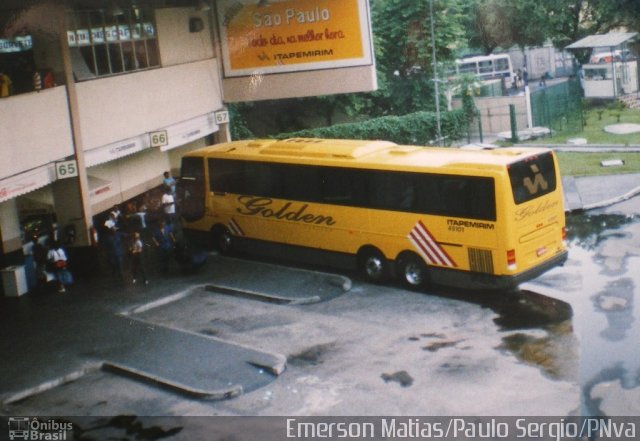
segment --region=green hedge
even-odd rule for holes
[[[386,116],[355,123],[340,124],[328,127],[309,129],[276,135],[275,138],[282,139],[297,137],[310,138],[351,139],[386,140],[403,145],[426,145],[433,144],[437,138],[437,121],[436,114],[432,112],[419,112],[401,116]],[[447,144],[467,136],[468,121],[464,111],[460,109],[441,113],[441,129],[444,140]]]

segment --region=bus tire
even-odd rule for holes
[[[224,255],[228,255],[232,254],[233,249],[234,245],[234,240],[232,235],[226,227],[222,226],[216,226],[212,231],[212,240],[213,246],[220,254]]]
[[[409,289],[416,290],[425,288],[429,283],[429,276],[427,266],[422,258],[414,253],[408,252],[399,256],[397,260],[397,275],[403,286]]]
[[[368,247],[361,250],[358,254],[358,265],[359,269],[367,281],[375,283],[380,283],[384,281],[388,278],[389,270],[389,265],[387,260],[383,254],[377,249],[372,247]]]

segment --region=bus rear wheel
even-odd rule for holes
[[[429,282],[429,278],[428,269],[422,258],[417,255],[412,253],[408,253],[399,257],[397,261],[397,273],[403,286],[410,289],[415,290],[423,288],[427,286]]]
[[[364,277],[370,282],[379,283],[384,281],[388,278],[389,266],[387,259],[379,250],[372,248],[361,250],[358,257],[359,268]]]
[[[233,237],[230,232],[226,227],[219,226],[212,230],[212,239],[214,248],[222,254],[225,255],[231,255],[233,248]]]

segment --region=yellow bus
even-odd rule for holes
[[[255,250],[264,245],[273,250],[310,251],[315,255],[344,258],[336,261],[354,263],[369,281],[379,282],[395,275],[406,287],[417,288],[432,284],[469,288],[510,289],[564,262],[567,257],[562,188],[555,154],[547,148],[507,148],[479,151],[454,148],[403,146],[384,141],[343,140],[294,138],[283,140],[246,140],[215,145],[191,152],[181,159],[181,211],[185,229],[209,233],[215,246],[223,253],[245,249]]]

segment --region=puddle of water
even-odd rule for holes
[[[334,349],[336,345],[333,343],[326,344],[321,344],[313,346],[302,351],[287,358],[287,363],[293,366],[301,366],[318,365],[323,363],[326,354]]]
[[[399,383],[403,387],[410,387],[413,383],[414,380],[409,373],[403,370],[390,374],[382,373],[381,377],[386,383],[391,382],[395,382]]]
[[[573,214],[567,216],[567,239],[585,249],[592,250],[609,237],[615,236],[623,226],[639,221],[640,216],[636,215],[610,214]]]
[[[129,439],[152,440],[165,438],[169,438],[179,433],[183,430],[183,426],[178,426],[165,428],[159,425],[151,425],[147,422],[141,421],[136,415],[119,415],[109,419],[99,420],[88,425],[73,423],[74,439]]]
[[[541,368],[545,374],[554,379],[569,381],[577,381],[578,357],[577,350],[578,342],[573,333],[571,321],[567,321],[549,326],[546,333],[540,336],[533,333],[517,332],[504,336],[502,345],[498,348],[512,352],[518,359]]]
[[[483,307],[492,309],[497,315],[493,320],[505,335],[497,349],[503,351],[507,351],[523,362],[536,366],[552,379],[568,381],[576,381],[578,376],[578,360],[577,349],[579,345],[573,330],[573,309],[569,302],[559,299],[543,295],[530,290],[520,290],[508,292],[489,291],[475,293],[450,291],[442,296],[478,304]],[[461,341],[452,341],[444,340],[427,345],[422,349],[434,352],[444,348],[456,346]],[[438,334],[423,335],[421,337],[437,338],[441,339],[445,336]],[[444,366],[448,369],[459,369],[461,366]],[[419,338],[414,336],[414,341]]]
[[[573,323],[579,342],[579,382],[582,388],[581,413],[587,416],[611,415],[624,399],[624,395],[633,390],[637,392],[640,387],[640,353],[637,349],[637,343],[640,339],[640,303],[635,298],[640,288],[640,259],[638,243],[640,243],[640,215],[590,214],[568,216],[568,237],[570,241],[569,263],[563,268],[558,268],[534,282],[554,290],[553,295],[570,303],[574,311]],[[614,393],[607,385],[614,385],[618,391]],[[606,403],[601,395],[608,389]],[[628,410],[636,414],[640,413],[640,408]],[[577,288],[570,285],[573,281]]]
[[[458,340],[456,341],[449,341],[435,342],[423,347],[422,349],[431,352],[436,352],[441,349],[445,348],[454,347],[463,340]]]

